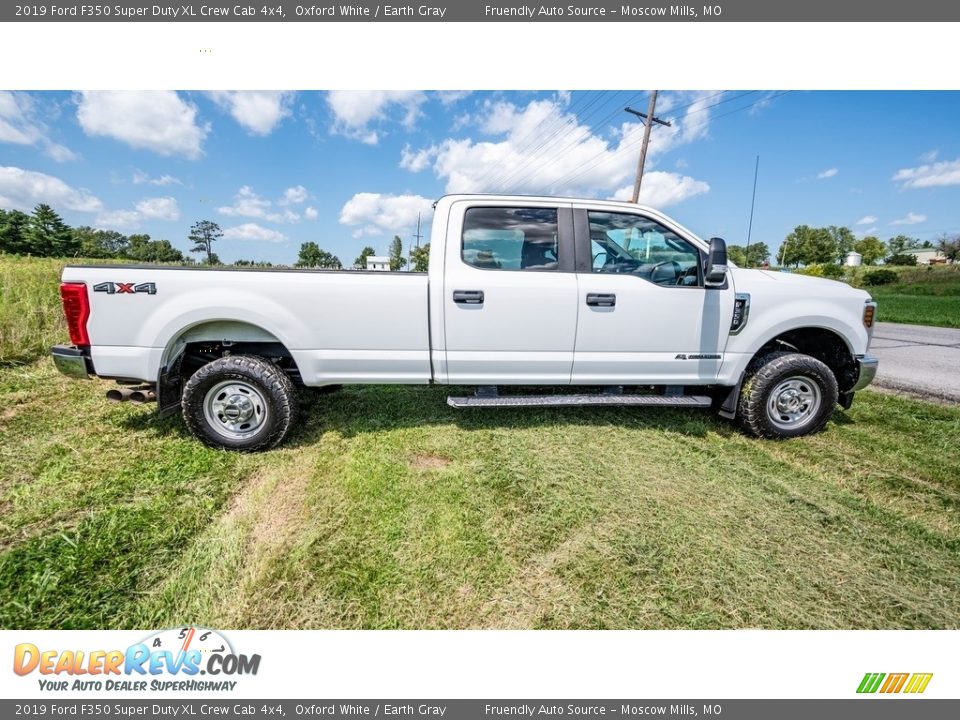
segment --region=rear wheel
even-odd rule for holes
[[[822,430],[833,414],[838,398],[837,381],[832,371],[820,360],[800,353],[776,352],[757,359],[751,365],[739,399],[738,416],[741,426],[750,433],[759,437],[783,439],[813,434]]]
[[[268,449],[281,442],[295,422],[297,413],[296,389],[287,374],[276,365],[259,357],[238,355],[220,358],[201,367],[185,384],[182,400],[182,411],[185,422],[195,437],[210,446],[251,452]]]

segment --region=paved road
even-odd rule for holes
[[[879,369],[875,384],[881,387],[914,393],[928,398],[960,404],[960,329],[951,329],[881,322],[877,324],[870,351],[880,359]]]

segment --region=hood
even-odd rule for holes
[[[736,285],[739,291],[741,283],[760,286],[767,285],[774,287],[799,291],[806,289],[813,293],[831,296],[861,296],[865,299],[869,298],[869,293],[851,286],[844,282],[821,277],[767,270],[734,268],[733,272]]]

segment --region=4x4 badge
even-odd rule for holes
[[[144,293],[152,295],[157,294],[156,286],[154,282],[136,284],[134,283],[123,283],[106,282],[97,284],[93,288],[93,292],[104,292],[108,294],[127,294]]]

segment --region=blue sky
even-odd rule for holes
[[[198,219],[215,220],[226,232],[215,248],[222,260],[253,259],[292,264],[301,243],[313,240],[349,265],[365,244],[383,253],[395,233],[410,243],[420,211],[427,242],[432,201],[446,192],[483,191],[626,197],[631,187],[643,128],[623,106],[646,110],[649,91],[437,92],[424,91],[292,92],[13,92],[0,92],[0,207],[28,209],[47,201],[72,224],[148,233],[187,250],[189,226]],[[667,212],[704,237],[720,236],[737,245],[746,240],[755,157],[761,156],[753,237],[775,249],[795,225],[836,225],[886,239],[901,232],[928,240],[960,229],[960,92],[828,92],[738,91],[661,91],[657,114],[674,125],[654,128],[641,200]]]

